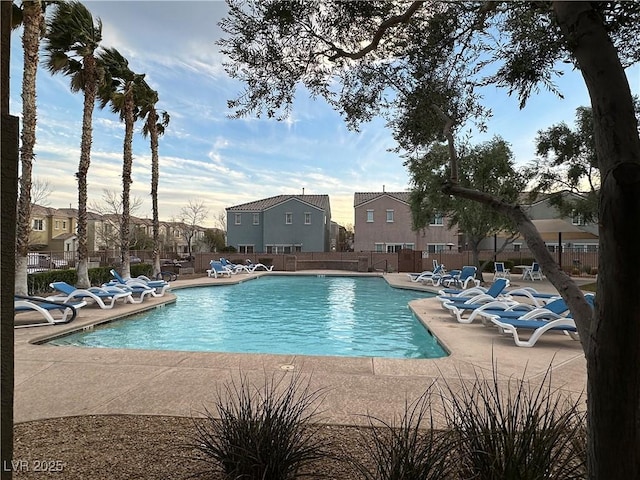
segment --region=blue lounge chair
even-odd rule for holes
[[[569,317],[562,317],[552,320],[546,320],[532,319],[528,320],[514,319],[492,318],[491,322],[498,326],[501,332],[510,334],[513,336],[515,344],[520,347],[533,347],[538,340],[545,332],[554,330],[563,332],[569,335],[573,340],[579,340],[575,323],[573,319]],[[533,330],[527,341],[521,340],[518,333],[518,329],[523,330]]]
[[[50,284],[51,288],[59,292],[57,295],[46,297],[49,300],[66,303],[76,300],[91,300],[102,309],[111,309],[115,305],[116,301],[121,299],[125,303],[132,300],[132,296],[131,292],[126,292],[116,287],[109,288],[97,287],[91,287],[88,289],[79,289],[65,282],[54,282]]]
[[[164,295],[165,291],[169,288],[170,284],[163,280],[151,280],[145,276],[141,276],[134,278],[124,279],[115,269],[111,269],[110,272],[115,279],[110,282],[102,286],[120,286],[118,287],[126,286],[131,288],[136,293],[141,293],[141,298],[146,294],[150,294],[155,297],[160,297]],[[142,294],[143,291],[151,289],[153,291]]]
[[[497,300],[508,284],[509,280],[502,278],[496,280],[489,290],[485,293],[470,297],[459,297],[455,298],[447,297],[438,297],[442,302],[442,307],[454,315],[459,323],[472,323],[467,319],[462,316],[467,312],[471,312],[483,305]],[[508,305],[518,303],[506,298],[501,298],[502,302]]]
[[[537,341],[545,332],[553,330],[561,331],[567,334],[574,340],[579,340],[577,329],[568,308],[563,299],[558,299],[549,303],[546,307],[538,308],[519,316],[514,312],[504,312],[497,316],[493,316],[489,317],[490,321],[499,328],[502,333],[507,333],[512,335],[517,346],[524,347],[533,347]],[[518,329],[533,331],[527,340],[521,340],[518,333]],[[585,298],[593,308],[595,297],[593,294],[585,294]]]
[[[36,322],[22,323],[15,325],[15,328],[19,328],[48,325],[65,324],[72,321],[76,318],[78,309],[86,305],[86,301],[72,302],[60,302],[49,300],[41,297],[14,295],[14,310],[15,314],[29,312],[39,312],[46,322]],[[61,318],[55,318],[51,313],[55,311],[61,311]]]
[[[510,279],[510,269],[505,268],[504,262],[494,262],[494,275],[493,279],[494,281],[498,278],[505,278]]]
[[[233,274],[231,270],[223,266],[221,262],[213,260],[210,263],[210,268],[206,271],[208,276],[216,278],[225,276],[229,277]]]
[[[531,281],[538,280],[542,280],[543,278],[542,271],[541,271],[539,263],[533,261],[531,267],[526,268],[523,272],[523,280],[530,279]]]
[[[441,279],[440,283],[448,287],[454,286],[458,288],[464,289],[468,288],[469,283],[473,283],[476,287],[480,285],[480,280],[476,279],[477,267],[473,266],[463,266],[462,270],[456,275],[451,275],[450,277],[446,277],[446,276]]]
[[[509,280],[503,278],[501,279],[497,279],[487,290],[480,287],[475,287],[465,290],[459,291],[459,295],[439,295],[437,298],[443,303],[447,302],[452,303],[464,303],[481,295],[488,297],[492,297],[491,300],[495,299],[502,294],[509,285]]]
[[[433,271],[425,271],[418,273],[407,273],[407,275],[411,281],[415,283],[422,282],[427,279],[435,275],[442,275],[446,273],[444,264],[439,264],[434,258],[433,263]]]

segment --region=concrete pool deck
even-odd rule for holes
[[[206,408],[213,408],[218,388],[244,374],[248,381],[258,386],[275,373],[289,374],[293,371],[308,377],[312,389],[326,388],[321,417],[323,422],[354,425],[366,423],[365,413],[388,421],[404,409],[406,400],[417,399],[436,378],[456,384],[460,378],[473,379],[477,373],[490,377],[494,363],[502,380],[526,378],[535,384],[544,378],[551,366],[551,384],[577,396],[586,391],[586,362],[579,343],[560,333],[546,333],[533,348],[517,348],[510,336],[500,335],[495,328],[476,324],[459,324],[433,299],[422,299],[411,302],[413,310],[451,352],[449,357],[437,359],[406,359],[337,357],[101,349],[33,344],[47,337],[156,306],[175,300],[175,295],[169,293],[164,297],[150,300],[141,305],[117,305],[112,311],[86,306],[71,324],[15,329],[15,386],[14,419],[16,423],[55,417],[108,414],[200,416]],[[172,282],[173,289],[199,285],[212,285],[252,279],[257,275],[240,274],[230,279],[196,278]],[[383,275],[392,286],[430,290],[410,282],[405,273]],[[511,285],[532,285],[541,291],[554,292],[554,287],[547,281],[524,281],[514,278]],[[345,272],[305,271],[296,274],[345,274]],[[587,283],[593,280],[577,278],[578,283]]]

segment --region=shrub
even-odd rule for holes
[[[193,447],[202,454],[202,458],[209,466],[206,473],[221,472],[227,479],[261,480],[288,480],[296,478],[301,467],[323,457],[326,445],[316,434],[321,426],[311,423],[317,413],[318,404],[322,399],[322,391],[310,389],[309,381],[302,383],[299,375],[294,375],[287,385],[283,385],[285,377],[266,379],[261,388],[249,385],[246,376],[242,376],[239,385],[235,382],[225,385],[223,391],[218,391],[216,403],[217,418],[210,410],[205,410],[205,419],[201,424],[194,420],[196,428],[196,437]]]
[[[579,403],[550,389],[550,369],[539,386],[530,386],[524,378],[516,381],[509,379],[504,387],[499,384],[497,369],[494,364],[493,378],[488,381],[478,375],[469,384],[460,377],[460,387],[455,389],[448,384],[446,390],[450,397],[446,411],[449,426],[455,437],[456,446],[454,450],[460,478],[472,478],[481,480],[510,479],[528,480],[549,479],[565,480],[586,478],[585,417],[579,407]]]
[[[77,274],[75,269],[54,269],[36,273],[28,274],[27,281],[29,295],[44,295],[48,292],[51,292],[50,283],[60,281],[64,281],[74,286],[77,281]]]
[[[372,417],[368,417],[369,429],[360,431],[367,455],[364,459],[352,458],[347,454],[347,459],[364,480],[442,480],[448,478],[454,470],[454,466],[450,459],[451,437],[450,433],[437,430],[434,425],[431,407],[431,394],[430,389],[412,403],[405,402],[405,410],[402,416],[391,423]]]
[[[135,278],[136,277],[142,275],[149,277],[151,277],[153,272],[153,265],[145,263],[136,264],[130,265],[130,271],[131,277]]]

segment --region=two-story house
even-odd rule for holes
[[[557,252],[561,243],[562,251],[587,252],[596,252],[598,248],[599,236],[597,223],[587,223],[581,215],[562,216],[559,210],[554,204],[553,197],[561,194],[566,200],[579,199],[579,194],[565,190],[558,192],[538,195],[534,200],[529,200],[529,193],[522,193],[521,198],[521,207],[527,214],[540,233],[548,249],[552,252]],[[486,239],[481,243],[481,249],[493,249],[501,246],[505,240],[505,235],[497,235],[496,238]],[[506,249],[518,251],[528,248],[525,241],[521,236],[513,242],[512,247]]]
[[[330,251],[331,225],[331,215],[329,195],[279,195],[227,208],[227,243],[241,253],[265,253],[324,252]]]
[[[444,216],[436,215],[428,227],[418,230],[413,230],[411,211],[409,201],[409,192],[383,192],[354,193],[355,226],[354,251],[369,251],[390,253],[397,252],[403,249],[420,250],[432,253],[453,249],[458,250],[458,231],[450,228]]]
[[[31,210],[31,219],[30,248],[34,250],[48,250],[62,252],[72,252],[76,250],[76,227],[77,212],[73,209],[57,209],[33,204]]]

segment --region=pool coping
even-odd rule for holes
[[[580,345],[563,335],[544,335],[534,348],[517,348],[510,337],[498,335],[494,329],[477,324],[460,325],[432,299],[415,300],[409,303],[414,313],[451,353],[448,357],[436,359],[408,359],[188,352],[102,349],[33,344],[55,334],[59,335],[99,322],[107,321],[175,301],[175,295],[169,292],[164,297],[151,299],[140,305],[119,305],[110,311],[84,307],[74,324],[15,329],[15,391],[14,414],[16,423],[39,419],[80,415],[120,414],[198,416],[214,401],[217,387],[244,374],[251,383],[262,384],[267,376],[300,373],[308,378],[312,387],[326,389],[323,405],[323,422],[349,425],[365,423],[365,413],[390,421],[403,409],[406,401],[416,398],[434,381],[454,382],[474,379],[476,375],[490,374],[496,365],[501,379],[524,378],[537,383],[551,371],[553,385],[579,396],[586,387],[586,364]],[[172,289],[240,283],[264,275],[356,275],[382,276],[392,287],[430,291],[434,289],[412,284],[406,274],[393,274],[317,271],[301,272],[269,272],[237,275],[230,279],[198,278],[173,282]],[[551,284],[537,281],[534,285],[542,291],[553,291]]]

